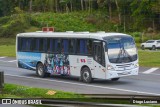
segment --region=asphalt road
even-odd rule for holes
[[[5,77],[5,83],[13,83],[28,86],[36,87],[49,88],[57,90],[61,90],[69,92],[73,92],[85,94],[125,94],[140,95],[138,94],[145,95],[156,95],[160,96],[160,68],[148,68],[140,67],[140,71],[138,76],[132,76],[124,77],[119,80],[114,82],[109,80],[101,80],[97,79],[92,82],[94,83],[89,84],[83,83],[78,81],[78,78],[74,77],[50,76],[52,77],[46,78],[40,78],[36,75],[34,71],[27,70],[18,68],[16,66],[16,62],[15,58],[1,57],[0,58],[0,71],[4,71]]]

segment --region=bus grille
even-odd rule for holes
[[[132,69],[132,64],[130,62],[129,64],[117,65],[116,66],[116,70],[119,71],[129,70]]]

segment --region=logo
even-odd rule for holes
[[[2,99],[2,104],[11,104],[11,99]]]
[[[86,60],[84,59],[79,60],[83,63],[84,62],[85,64]]]

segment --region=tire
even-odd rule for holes
[[[144,45],[142,45],[141,48],[143,50],[145,50]]]
[[[156,48],[154,44],[152,47],[152,50],[156,50]]]
[[[44,69],[44,67],[42,63],[38,63],[37,67],[36,68],[36,73],[38,76],[43,78],[46,77],[50,76],[50,73],[46,73]]]
[[[121,78],[112,78],[111,81],[117,81]]]
[[[86,83],[91,83],[92,81],[92,77],[91,72],[88,67],[86,67],[82,69],[81,76],[82,81]]]

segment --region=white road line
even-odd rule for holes
[[[44,81],[56,82],[68,84],[76,85],[90,87],[98,88],[105,89],[115,90],[120,91],[129,92],[141,94],[148,94],[158,96],[160,96],[160,93],[155,93],[145,92],[130,90],[117,88],[107,87],[97,85],[93,85],[78,83],[68,82],[64,81],[54,80],[45,79],[39,78],[35,78],[31,77],[21,76],[9,74],[4,74],[7,76],[17,77],[31,79],[40,80],[44,80],[42,81],[46,80]]]
[[[10,60],[12,61],[7,61],[10,62],[14,62],[18,60]]]
[[[0,62],[9,63],[7,62],[12,63],[9,61],[8,61],[0,60]],[[16,62],[17,61],[13,61],[12,59],[12,62]]]
[[[5,58],[7,57],[0,57],[0,59]]]
[[[160,68],[152,68],[148,70],[143,72],[143,73],[148,74],[153,72],[157,70],[158,69]]]

